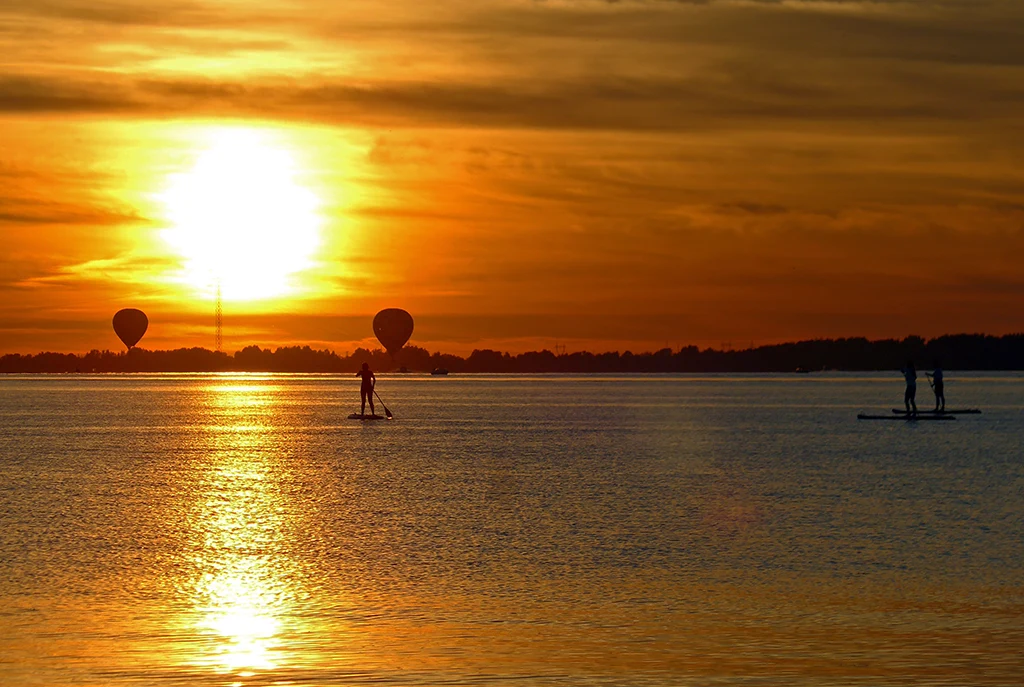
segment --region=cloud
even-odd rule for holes
[[[0,18],[10,22],[20,18],[45,19],[58,20],[63,23],[76,22],[124,27],[184,28],[217,26],[228,24],[235,26],[254,23],[263,24],[280,18],[281,14],[259,9],[253,10],[240,5],[230,10],[224,10],[222,3],[196,0],[162,0],[150,3],[140,3],[132,1],[100,0],[34,0],[30,2],[7,1],[0,2]]]
[[[45,199],[7,198],[0,196],[0,225],[63,226],[115,226],[129,224],[136,225],[150,222],[130,208],[108,208],[78,203],[49,201]]]
[[[929,74],[893,73],[882,83],[840,83],[821,78],[799,80],[786,75],[724,67],[716,78],[668,79],[598,79],[554,83],[450,84],[403,82],[357,85],[335,81],[309,85],[286,82],[243,83],[205,79],[119,83],[81,82],[66,79],[13,77],[0,80],[0,111],[10,113],[277,118],[330,124],[419,128],[428,127],[465,127],[499,129],[655,132],[721,131],[742,128],[843,126],[852,133],[882,129],[904,132],[919,124],[951,130],[984,121],[997,123],[1012,119],[1024,106],[1024,87],[996,84],[982,77],[952,83]],[[1022,145],[1020,125],[1008,121],[1005,130],[1012,145]],[[958,98],[949,98],[950,89],[956,90]]]
[[[963,3],[908,2],[904,3],[839,3],[847,11],[827,11],[837,3],[751,3],[711,2],[682,7],[664,3],[627,3],[609,12],[599,3],[540,4],[503,2],[444,6],[435,17],[405,4],[388,13],[358,5],[343,16],[324,4],[286,11],[285,17],[242,11],[228,42],[267,48],[251,58],[259,71],[234,80],[227,74],[202,74],[141,63],[126,69],[97,44],[72,37],[66,51],[82,50],[85,59],[78,69],[38,61],[11,71],[0,83],[0,111],[12,113],[280,118],[343,125],[406,127],[465,127],[560,130],[676,131],[839,124],[854,130],[867,126],[946,125],[1017,119],[1024,98],[1024,8],[1005,2],[988,2],[968,10]],[[85,19],[154,25],[153,42],[135,41],[155,60],[186,53],[228,55],[216,32],[192,31],[193,24],[210,28],[229,24],[237,12],[202,3],[169,3],[165,13],[120,3],[92,4],[51,1],[23,12],[41,12],[59,22]],[[332,58],[358,65],[358,57],[374,60],[377,69],[335,74],[327,66]],[[270,67],[276,60],[302,60],[303,54],[316,62],[284,72]],[[134,39],[118,36],[119,45],[132,45]],[[16,66],[19,46],[9,43]],[[1016,140],[1020,129],[1006,125]],[[313,9],[324,13],[312,22]]]
[[[47,273],[22,280],[14,285],[23,288],[36,288],[50,285],[65,286],[86,283],[92,283],[109,286],[120,284],[148,285],[153,283],[152,272],[166,272],[178,266],[178,261],[168,257],[129,255],[121,255],[116,257],[93,259],[78,263],[54,268]]]
[[[120,113],[131,111],[130,96],[123,87],[99,82],[53,77],[8,76],[0,78],[0,111],[14,114],[35,113]]]

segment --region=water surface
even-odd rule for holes
[[[0,682],[5,685],[422,685],[479,683],[545,685],[1017,685],[1024,670],[1024,382],[1020,375],[948,375],[949,406],[982,406],[986,413],[947,423],[858,423],[858,411],[884,411],[902,401],[902,379],[895,375],[765,376],[473,376],[381,378],[378,389],[397,419],[362,424],[344,419],[358,404],[358,379],[332,376],[246,375],[11,376],[0,378]]]

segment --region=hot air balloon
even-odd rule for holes
[[[127,308],[118,311],[113,318],[113,327],[116,334],[129,350],[139,342],[148,328],[148,317],[139,309]]]
[[[414,324],[412,316],[405,310],[394,308],[388,308],[377,313],[373,321],[373,330],[378,339],[392,356],[396,355],[409,339],[413,331]]]

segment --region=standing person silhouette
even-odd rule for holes
[[[905,366],[901,369],[906,381],[906,387],[904,401],[907,414],[917,414],[916,400],[916,384],[917,376],[913,361],[908,360]]]
[[[925,373],[930,378],[936,401],[935,412],[944,412],[945,407],[944,388],[944,380],[943,373],[939,360],[933,361],[933,371],[931,374]]]
[[[368,364],[364,362],[361,370],[354,375],[362,378],[360,393],[361,399],[361,415],[365,416],[365,409],[367,400],[369,400],[371,415],[375,415],[375,411],[373,398],[375,383],[375,375],[369,368]]]

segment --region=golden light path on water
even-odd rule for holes
[[[195,666],[242,678],[288,666],[291,657],[281,645],[282,617],[290,613],[295,591],[289,587],[288,564],[274,554],[290,525],[279,487],[281,468],[267,439],[273,432],[275,388],[270,384],[227,383],[207,387],[212,424],[206,430],[212,434],[213,451],[193,527],[199,550],[193,602],[197,612],[194,631],[209,641],[202,643],[204,650],[192,659]]]

